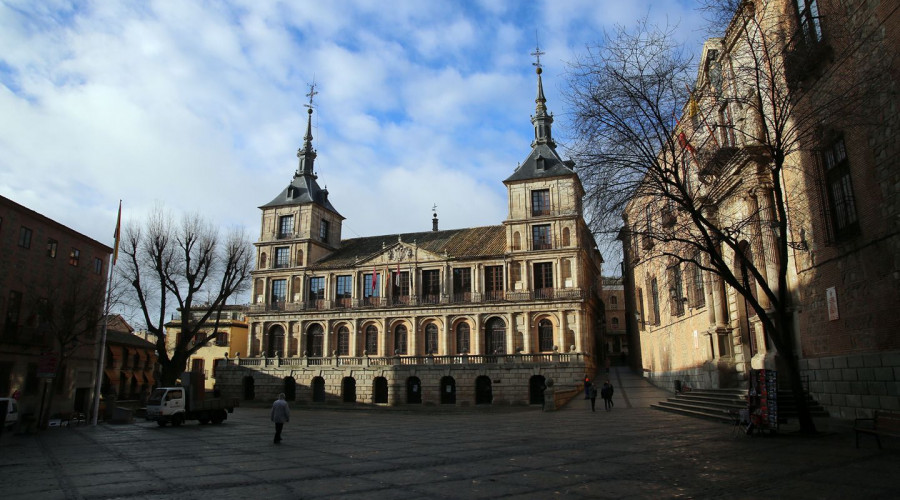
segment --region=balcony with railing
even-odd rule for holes
[[[519,302],[537,300],[582,300],[589,296],[587,292],[580,288],[544,288],[535,290],[513,291],[496,291],[476,293],[468,292],[446,296],[430,295],[422,297],[405,295],[393,297],[368,297],[356,299],[343,298],[334,300],[325,300],[319,299],[303,302],[273,302],[267,305],[261,304],[251,305],[249,313],[256,313],[286,311],[296,311],[382,308],[386,307],[395,308],[435,305],[473,304],[486,303],[509,302]]]
[[[570,352],[542,352],[540,353],[493,354],[471,354],[396,356],[384,357],[362,356],[348,356],[310,357],[305,356],[291,357],[265,357],[237,358],[227,360],[222,366],[240,366],[256,368],[269,367],[344,367],[401,366],[405,367],[414,366],[505,365],[543,365],[577,363],[585,363],[589,355],[584,353]]]

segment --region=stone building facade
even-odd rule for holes
[[[508,217],[499,225],[439,231],[435,212],[432,231],[342,239],[342,218],[316,180],[310,123],[307,129],[293,181],[274,200],[262,206],[261,235],[256,244],[258,265],[252,276],[252,302],[248,316],[248,356],[233,360],[220,372],[219,389],[248,398],[271,398],[280,392],[305,401],[336,401],[381,404],[539,404],[540,390],[549,380],[572,388],[594,372],[602,314],[600,270],[602,258],[582,217],[583,188],[571,162],[560,159],[551,132],[552,116],[547,111],[539,68],[533,146],[527,158],[505,181],[509,203]]]
[[[900,409],[900,321],[894,311],[900,303],[900,169],[897,164],[900,143],[891,131],[898,129],[897,48],[900,44],[900,14],[891,2],[811,0],[761,0],[743,3],[741,7],[761,21],[760,33],[779,38],[767,46],[782,48],[773,58],[784,68],[778,92],[794,100],[788,118],[799,136],[786,156],[780,195],[786,200],[787,234],[778,233],[774,186],[765,174],[773,160],[753,138],[770,125],[738,104],[755,90],[739,86],[735,68],[762,44],[749,44],[738,14],[723,37],[705,43],[694,95],[715,96],[714,104],[699,102],[700,110],[715,107],[682,143],[697,149],[693,162],[686,146],[684,154],[700,199],[716,208],[708,213],[722,220],[744,220],[742,256],[724,247],[723,255],[740,277],[741,259],[749,259],[771,283],[780,261],[776,243],[787,238],[787,286],[795,348],[805,389],[834,415],[847,418],[865,415],[876,409]],[[688,381],[696,387],[746,387],[749,369],[781,369],[778,351],[763,333],[758,316],[734,288],[696,266],[665,260],[659,242],[641,236],[641,228],[654,223],[677,230],[679,213],[659,206],[650,215],[647,200],[635,200],[625,215],[626,227],[623,233],[629,299],[636,319],[631,326],[640,333],[642,368],[667,388],[675,378]],[[838,95],[857,100],[849,113],[834,114],[826,111]],[[765,302],[759,283],[748,277],[749,286]],[[719,92],[708,90],[718,80]]]

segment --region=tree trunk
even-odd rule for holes
[[[800,432],[806,434],[815,434],[817,430],[811,415],[806,393],[804,389],[799,368],[799,364],[795,355],[791,351],[790,355],[786,355],[784,360],[788,368],[789,374],[790,387],[795,400],[798,414],[798,420],[800,427]]]

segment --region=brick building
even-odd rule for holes
[[[752,263],[771,287],[780,260],[777,243],[787,242],[787,295],[795,348],[805,389],[834,415],[851,418],[879,409],[900,409],[897,375],[900,365],[900,321],[894,311],[900,304],[900,182],[897,99],[900,18],[895,3],[824,0],[744,2],[722,38],[710,39],[703,48],[695,91],[701,102],[690,106],[707,112],[703,121],[695,120],[681,146],[692,144],[697,150],[696,159],[684,147],[687,183],[695,187],[709,217],[743,221],[733,234],[743,235],[739,253],[724,247],[722,255],[743,282],[766,303],[761,282],[743,271],[742,260]],[[640,336],[642,367],[666,387],[674,379],[686,380],[698,387],[746,387],[750,369],[782,369],[779,353],[762,331],[759,316],[732,286],[694,266],[660,258],[672,245],[644,235],[655,222],[662,232],[682,229],[680,212],[646,199],[635,199],[625,215],[627,226],[623,233],[628,291]],[[763,49],[761,40],[748,35],[747,25],[756,37],[765,37],[777,67],[782,68],[773,93],[790,98],[789,130],[798,134],[785,159],[779,190],[765,174],[773,162],[762,143],[752,140],[772,125],[743,105],[756,89],[743,85],[738,67]],[[785,198],[786,234],[779,233],[776,195]],[[841,98],[853,103],[845,113],[828,112]],[[681,119],[688,124],[696,111],[690,108]]]
[[[36,415],[39,410],[42,388],[50,382],[47,414],[74,412],[88,413],[96,379],[99,336],[97,328],[102,309],[110,254],[112,250],[107,246],[0,195],[0,353],[0,395],[20,394],[20,413]],[[58,361],[57,365],[44,366],[41,359]]]
[[[241,358],[219,372],[218,387],[245,396],[271,398],[282,391],[299,400],[356,402],[380,404],[540,404],[542,387],[551,379],[559,386],[574,388],[595,366],[602,313],[600,270],[602,259],[582,216],[583,189],[572,162],[560,159],[551,132],[552,117],[547,111],[539,69],[532,149],[525,160],[505,181],[509,202],[508,219],[495,226],[440,230],[435,212],[431,231],[341,239],[342,217],[315,179],[311,129],[308,125],[293,181],[274,199],[263,206],[249,315],[249,358]]]

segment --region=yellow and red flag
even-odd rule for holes
[[[113,257],[113,266],[116,264],[119,246],[120,239],[121,221],[122,205],[122,201],[120,200],[118,211],[117,221],[114,236],[115,239]]]

